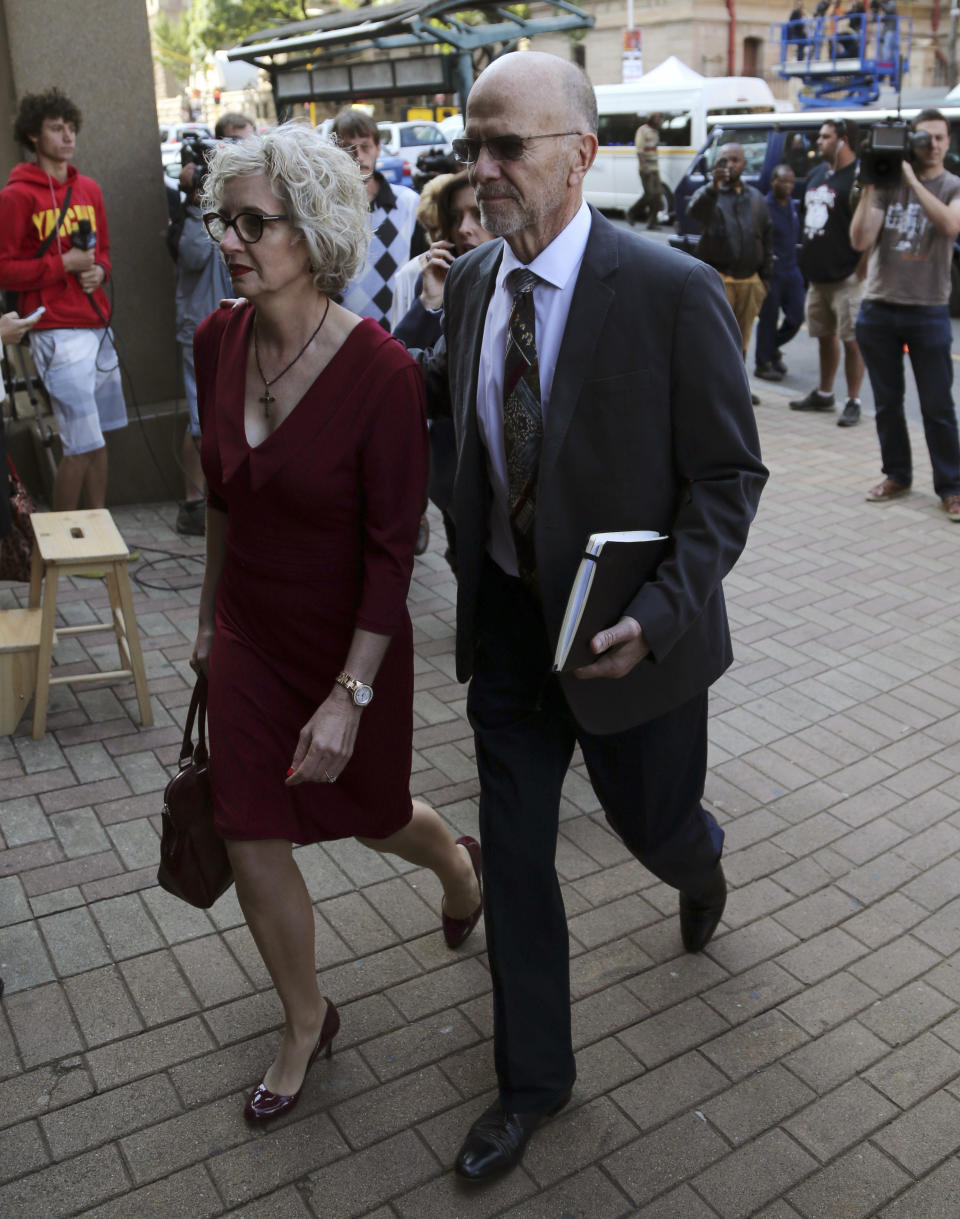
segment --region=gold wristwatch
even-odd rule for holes
[[[362,682],[346,672],[341,672],[336,679],[336,683],[346,690],[350,694],[354,704],[361,708],[366,707],[373,699],[373,690],[371,686]]]

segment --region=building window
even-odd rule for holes
[[[762,56],[763,44],[760,38],[750,36],[743,39],[743,64],[742,75],[747,76],[762,76],[763,72]]]

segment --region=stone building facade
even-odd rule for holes
[[[634,26],[642,31],[643,68],[648,72],[672,54],[703,75],[758,75],[766,78],[776,96],[795,97],[798,86],[775,75],[777,52],[770,39],[771,26],[784,21],[793,6],[791,0],[779,4],[753,0],[675,0],[633,0]],[[910,72],[905,83],[914,88],[945,84],[949,89],[957,81],[948,81],[949,42],[949,0],[900,0],[900,13],[913,19],[913,46]],[[582,0],[582,7],[594,16],[597,24],[581,38],[585,53],[585,67],[595,84],[620,82],[624,33],[629,15],[626,0]],[[534,40],[534,48],[568,57],[572,53],[570,36],[540,36]],[[814,0],[807,0],[806,9],[812,12]],[[731,9],[734,31],[731,39]]]

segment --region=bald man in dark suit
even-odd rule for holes
[[[615,228],[582,201],[582,181],[596,154],[596,102],[590,82],[573,64],[549,55],[516,52],[498,59],[480,75],[468,100],[465,133],[454,150],[468,166],[485,229],[501,237],[456,260],[445,279],[443,340],[422,358],[431,412],[454,417],[458,458],[452,509],[458,538],[457,669],[470,684],[467,709],[476,734],[488,947],[493,980],[498,1101],[474,1124],[458,1156],[457,1173],[480,1182],[516,1166],[537,1123],[567,1103],[576,1076],[571,1040],[567,927],[554,861],[561,786],[577,742],[608,821],[641,863],[679,891],[682,941],[690,952],[704,947],[719,922],[727,893],[720,861],[724,833],[702,805],[707,743],[707,689],[733,659],[721,584],[742,551],[765,478],[737,329],[717,273],[680,253]],[[639,585],[622,615],[591,642],[597,660],[572,674],[551,674],[552,657],[570,585],[591,532],[655,528],[671,539],[654,577]]]

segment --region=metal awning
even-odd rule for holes
[[[518,38],[593,27],[594,18],[567,0],[546,0],[528,17],[520,17],[495,0],[482,0],[471,4],[471,11],[481,11],[488,20],[478,25],[467,24],[456,15],[464,9],[452,0],[401,0],[397,3],[335,11],[302,21],[289,23],[251,35],[226,53],[229,60],[244,60],[269,71],[278,107],[288,102],[458,91],[464,102],[473,78],[472,53],[478,49],[513,43]],[[377,56],[362,62],[359,58],[364,51],[386,52],[422,47],[425,55]]]

